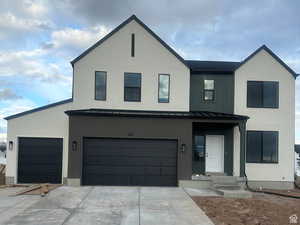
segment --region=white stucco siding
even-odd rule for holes
[[[105,41],[74,64],[74,104],[78,108],[99,108],[118,109],[141,110],[158,110],[189,111],[189,95],[190,73],[189,69],[148,32],[143,27],[133,20]],[[134,72],[142,74],[141,98],[141,102],[124,102],[124,72]],[[100,101],[94,100],[95,96],[95,71],[107,71],[107,97],[106,101]],[[158,103],[158,73],[170,74],[170,103]],[[135,57],[131,57],[131,34],[135,33]]]
[[[7,150],[7,165],[6,176],[11,177],[15,177],[17,180],[17,173],[18,151],[18,137],[42,137],[59,138],[63,138],[63,166],[62,177],[67,177],[68,153],[68,116],[63,112],[71,108],[72,102],[56,106],[43,110],[28,114],[14,119],[8,120],[7,137],[7,144],[9,141],[13,141],[13,150]]]
[[[235,73],[235,105],[234,110],[235,114],[248,115],[250,118],[247,123],[247,130],[279,131],[279,144],[278,148],[279,160],[279,164],[262,164],[250,163],[246,164],[246,172],[249,180],[266,181],[294,181],[294,147],[295,125],[295,80],[293,76],[265,50],[262,50],[238,69]],[[259,108],[247,108],[247,80],[262,81],[279,81],[279,109]],[[239,140],[235,139],[235,143]]]

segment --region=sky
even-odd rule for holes
[[[66,0],[0,0],[0,141],[5,140],[7,127],[4,117],[10,115],[71,97],[72,69],[70,62],[86,49],[107,34],[115,27],[133,14],[136,15],[185,59],[240,61],[244,59],[261,45],[265,44],[270,48],[296,72],[300,74],[300,0],[242,0],[238,1],[230,0],[191,0],[187,1],[177,0]],[[300,77],[296,82],[296,138],[295,142],[300,144]]]

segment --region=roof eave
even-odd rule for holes
[[[139,24],[146,30],[158,41],[171,53],[189,69],[190,69],[183,58],[173,49],[157,35],[145,24],[135,15],[133,15],[130,17],[114,29],[108,34],[98,41],[93,45],[87,49],[77,57],[70,62],[73,68],[74,66],[74,64],[86,55],[91,51],[97,47],[126,25],[133,20],[134,20]]]
[[[241,67],[253,57],[259,52],[262,50],[264,50],[266,51],[280,64],[296,79],[298,75],[285,63],[284,62],[279,56],[278,56],[270,49],[265,45],[262,45],[261,47],[256,50],[240,63],[240,64],[235,70],[235,71],[239,69]]]
[[[40,111],[53,107],[64,104],[74,101],[72,100],[74,99],[71,98],[57,102],[53,103],[43,106],[29,110],[19,113],[9,116],[8,116],[3,119],[8,120],[9,120],[20,117],[26,115],[36,112]]]

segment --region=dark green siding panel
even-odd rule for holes
[[[234,75],[226,74],[227,75],[217,74],[192,74],[190,81],[190,111],[210,111],[214,112],[233,113],[234,109]],[[206,102],[203,97],[204,91],[204,80],[206,79],[211,80],[215,80],[215,100],[212,102]]]

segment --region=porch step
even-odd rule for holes
[[[230,185],[238,185],[237,177],[231,176],[212,176],[211,179],[213,185],[221,185],[225,184],[225,185],[229,184]]]
[[[220,189],[215,189],[214,191],[219,194],[224,196],[226,198],[250,198],[252,197],[252,193],[248,191],[242,189],[238,190],[234,190]]]
[[[216,184],[212,185],[212,188],[216,190],[220,189],[225,190],[242,190],[242,187],[240,185],[236,184]]]

